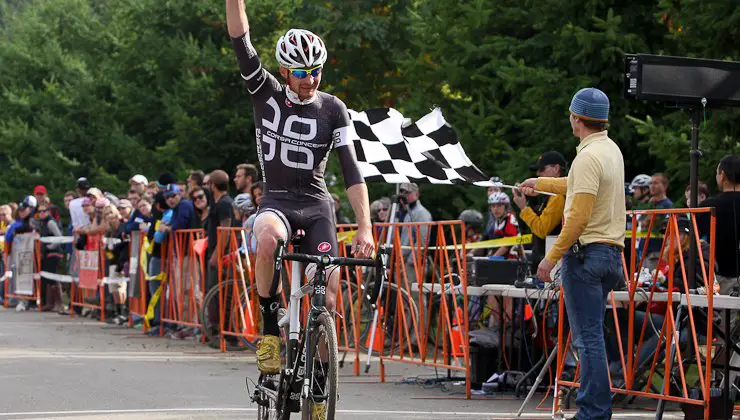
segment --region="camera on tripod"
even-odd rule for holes
[[[399,204],[405,206],[409,203],[405,195],[400,194],[396,194],[391,197],[391,201]]]

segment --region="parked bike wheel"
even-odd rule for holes
[[[351,310],[355,312],[355,318],[359,326],[359,346],[363,353],[368,352],[370,335],[374,313],[372,306],[364,298],[364,290],[360,290],[355,282],[342,282],[342,291],[344,295],[345,317],[349,319]],[[381,306],[385,307],[385,293],[390,293],[391,302],[389,315],[385,327],[385,340],[384,351],[387,355],[392,349],[395,354],[401,349],[397,338],[390,349],[391,337],[394,328],[396,312],[395,304],[399,290],[396,284],[387,284],[383,296]],[[416,303],[407,290],[400,290],[401,298],[405,313],[409,321],[414,317],[419,322],[419,311]],[[354,329],[350,328],[348,332],[348,343],[354,343]],[[412,325],[409,325],[409,332],[413,339],[415,332]],[[372,288],[373,282],[368,282],[365,287]],[[360,310],[359,318],[357,312],[358,306]],[[377,350],[372,353],[377,354]],[[378,325],[380,326],[380,319]]]
[[[322,401],[326,403],[326,419],[331,420],[335,418],[338,389],[338,352],[336,330],[334,319],[327,311],[323,311],[316,319],[315,324],[311,332],[309,344],[312,348],[311,352],[313,356],[311,361],[305,361],[312,364],[311,391],[308,397],[302,399],[302,420],[311,420],[312,406],[317,402]],[[322,362],[322,354],[326,358],[326,362]]]
[[[225,296],[225,304],[230,306],[231,302],[230,296],[234,286],[234,280],[223,282],[217,286],[210,289],[203,299],[203,304],[200,311],[201,327],[202,332],[207,339],[207,343],[209,347],[216,349],[220,348],[220,340],[221,336],[220,332],[219,303],[220,296]],[[245,348],[234,340],[226,340],[226,351],[233,351],[244,350]]]

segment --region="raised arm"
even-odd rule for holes
[[[249,27],[245,7],[244,0],[226,0],[226,11],[228,32],[231,38],[237,38],[249,32]]]
[[[250,94],[255,95],[260,99],[266,100],[270,93],[281,89],[281,83],[264,69],[256,51],[251,42],[250,38],[248,21],[244,6],[244,0],[226,0],[227,18],[228,31],[231,38],[239,66],[241,76],[245,83]]]

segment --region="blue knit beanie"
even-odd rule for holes
[[[590,87],[579,90],[573,97],[569,109],[572,114],[580,119],[597,122],[608,122],[610,104],[607,95],[599,89]]]

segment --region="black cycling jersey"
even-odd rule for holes
[[[283,85],[262,66],[247,34],[232,40],[242,76],[253,99],[254,117],[256,132],[257,151],[265,185],[264,194],[266,199],[310,201],[331,201],[324,178],[329,153],[333,147],[337,150],[346,188],[364,182],[358,167],[353,142],[357,136],[344,103],[333,95],[317,92],[312,98],[302,101],[288,87]]]

